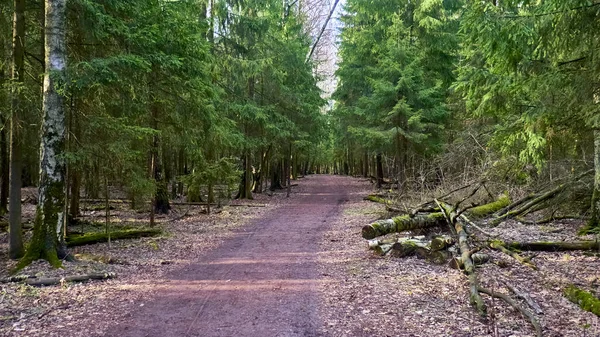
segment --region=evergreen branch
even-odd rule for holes
[[[599,2],[588,5],[586,5],[570,8],[566,10],[555,11],[543,13],[523,15],[507,15],[501,16],[501,18],[506,19],[513,19],[530,18],[534,18],[560,14],[573,11],[577,11],[592,8],[598,6],[600,6],[600,2]]]

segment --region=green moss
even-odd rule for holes
[[[385,204],[387,205],[392,203],[392,201],[375,195],[369,195],[363,199],[366,200],[371,201],[373,202]]]
[[[580,306],[583,310],[588,311],[595,314],[595,315],[600,316],[600,299],[597,298],[592,294],[577,287],[570,285],[564,290],[564,294],[567,299],[576,304]]]
[[[108,235],[104,232],[96,232],[94,233],[89,233],[81,235],[77,235],[69,236],[66,239],[67,246],[71,247],[76,246],[99,243],[108,241]],[[114,233],[110,233],[111,240],[130,239],[135,238],[156,236],[161,234],[163,230],[156,228],[145,228],[141,229],[134,229],[112,232]]]
[[[504,195],[495,201],[487,204],[472,208],[472,209],[468,210],[468,214],[475,217],[483,217],[491,214],[502,209],[502,208],[507,207],[510,203],[510,198],[506,195]]]

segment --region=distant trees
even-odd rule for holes
[[[15,29],[2,30],[2,84],[0,102],[3,120],[13,122],[13,145],[28,144],[20,153],[16,146],[11,153],[15,160],[22,153],[23,175],[16,168],[10,173],[16,178],[25,177],[25,185],[35,183],[40,164],[40,197],[33,237],[21,266],[41,257],[57,266],[67,253],[63,249],[64,225],[79,214],[79,199],[83,190],[90,199],[107,193],[107,184],[118,186],[128,194],[133,207],[151,210],[151,214],[167,211],[169,199],[181,195],[208,201],[215,198],[214,185],[237,185],[244,176],[240,197],[250,197],[253,191],[260,192],[269,174],[286,184],[284,177],[299,169],[325,138],[326,118],[319,112],[323,103],[311,63],[306,61],[311,42],[303,26],[306,18],[298,5],[272,0],[250,1],[209,0],[102,2],[91,0],[47,0],[44,7],[33,8],[22,16],[22,1],[16,0],[14,8],[3,3],[2,20],[10,22],[3,9],[16,14]],[[20,186],[11,188],[11,235],[16,239],[10,250],[13,258],[21,256],[16,245],[20,231],[20,211],[12,209],[20,206]],[[28,36],[27,40],[15,38],[16,53],[10,52],[9,34]],[[36,141],[37,131],[23,125],[42,125],[41,141]],[[38,77],[45,74],[43,95]],[[42,150],[40,159],[35,153],[39,143]],[[8,178],[2,172],[2,182],[5,187]],[[28,111],[28,116],[21,117],[21,111]]]
[[[596,174],[589,216],[591,227],[597,227],[600,220],[600,139],[599,125],[600,87],[598,80],[599,58],[595,56],[600,42],[597,35],[600,4],[587,1],[480,1],[474,2],[431,0],[403,1],[383,1],[347,0],[340,45],[339,82],[335,95],[336,103],[333,113],[336,127],[334,143],[335,167],[349,167],[349,173],[376,176],[380,184],[384,175],[404,186],[435,185],[451,172],[466,177],[469,171],[482,173],[476,166],[510,182],[531,182],[533,178],[550,181],[594,165]],[[476,146],[465,146],[465,142],[475,142]]]
[[[449,86],[453,83],[453,74],[458,46],[456,12],[459,6],[451,1],[381,1],[376,3],[359,0],[347,1],[340,51],[341,62],[338,70],[339,84],[334,96],[337,102],[334,112],[340,131],[339,144],[346,149],[339,160],[350,167],[352,172],[371,167],[372,175],[380,175],[382,170],[375,169],[381,165],[382,153],[388,153],[393,160],[394,176],[402,186],[415,165],[439,149],[442,140],[439,136],[449,115],[446,106]],[[376,158],[376,162],[371,165],[371,158]]]

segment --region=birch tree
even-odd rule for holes
[[[41,142],[39,196],[34,227],[33,237],[20,266],[25,265],[36,259],[44,259],[54,266],[60,266],[60,259],[66,256],[63,233],[65,222],[64,204],[65,196],[64,184],[65,166],[63,157],[65,140],[65,111],[61,92],[64,88],[65,80],[66,58],[65,38],[66,34],[66,0],[45,0],[45,57],[46,71],[44,75],[43,94],[43,116]]]

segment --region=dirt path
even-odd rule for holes
[[[343,184],[344,178],[331,176],[312,176],[302,181],[302,192],[285,204],[263,217],[241,228],[234,237],[206,255],[200,260],[175,271],[157,292],[155,298],[136,309],[126,322],[108,331],[108,336],[316,336],[320,321],[317,315],[319,275],[317,265],[318,244],[324,230],[324,225],[339,216],[342,202],[348,201],[348,194]]]

